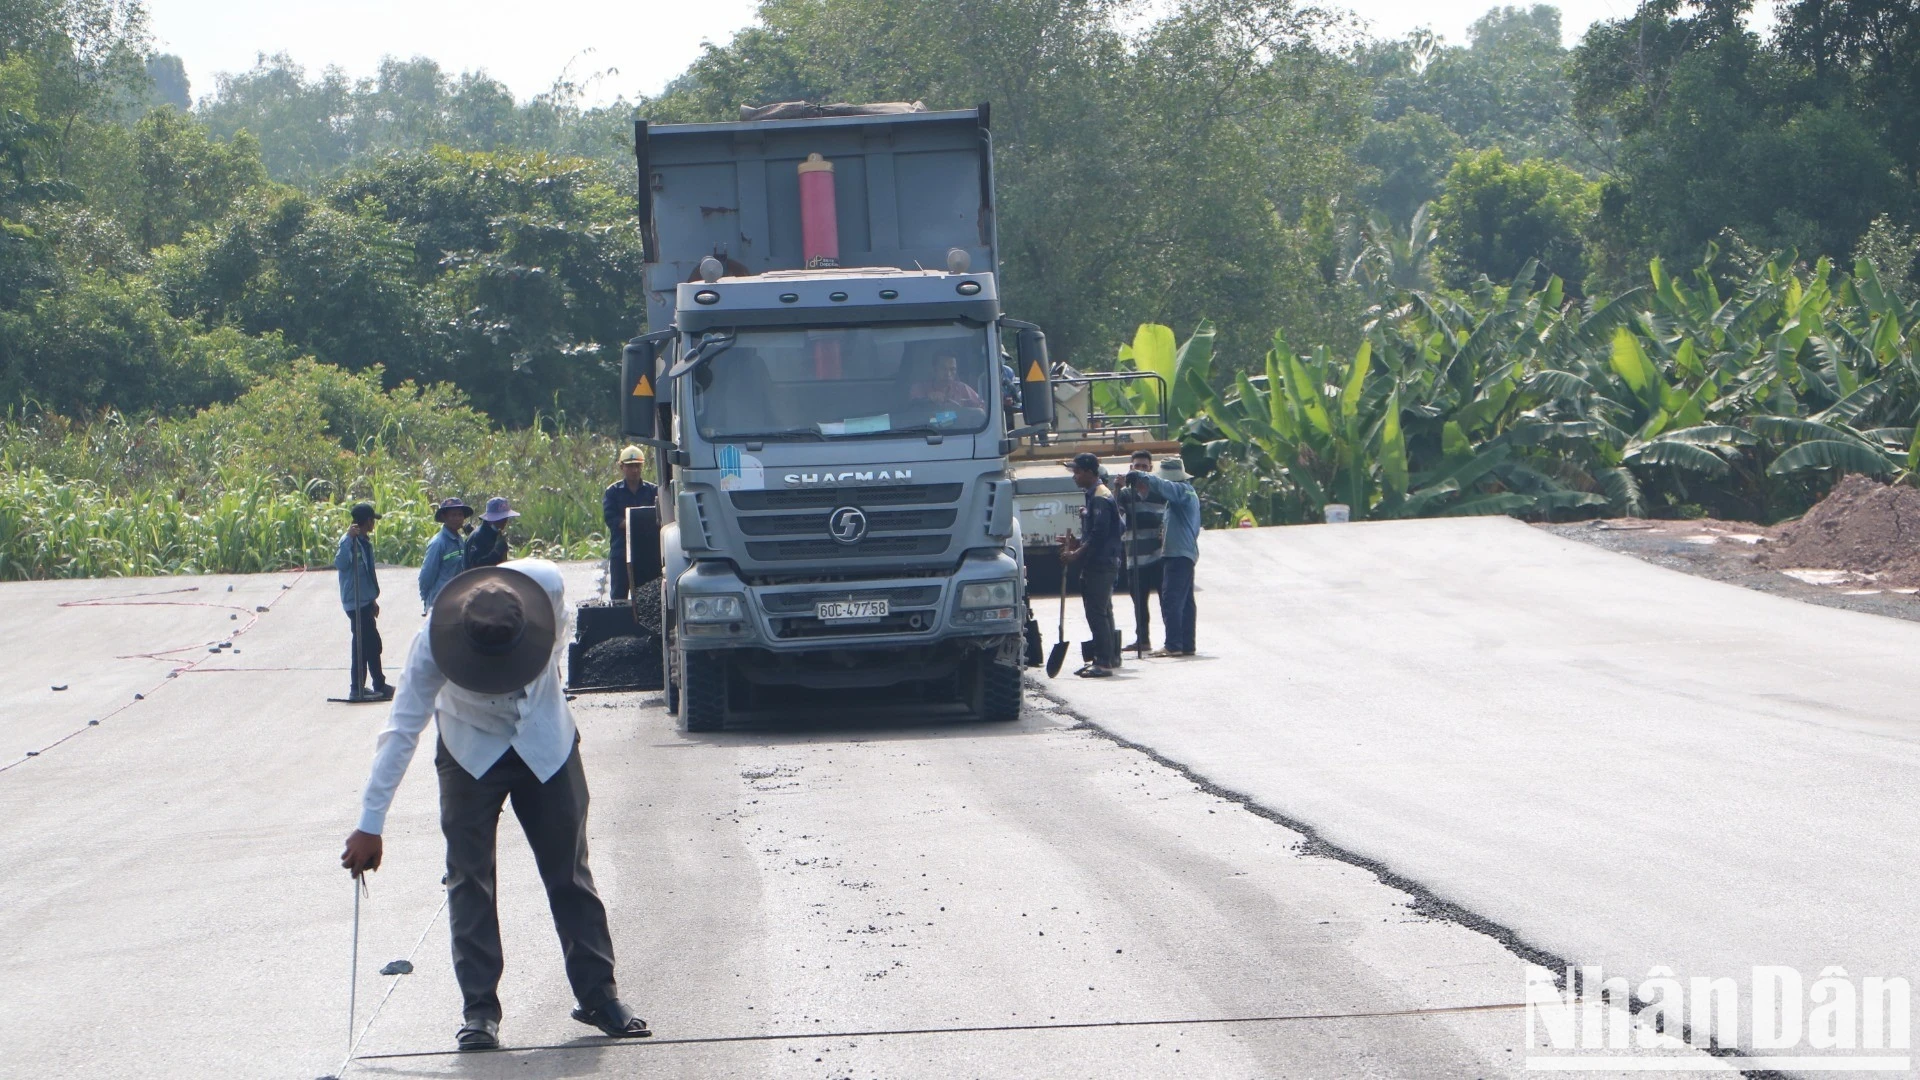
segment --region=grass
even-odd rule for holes
[[[80,421],[43,414],[0,417],[0,580],[267,571],[330,565],[354,501],[372,501],[384,516],[373,537],[380,562],[417,564],[437,526],[432,509],[442,497],[457,496],[478,508],[489,495],[507,495],[522,514],[508,531],[516,553],[561,558],[599,558],[606,550],[598,494],[615,476],[616,442],[552,416],[527,429],[501,430],[447,387],[380,389],[378,369],[355,374],[304,361],[232,402],[186,418],[129,418],[111,413]]]

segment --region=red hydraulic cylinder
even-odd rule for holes
[[[817,153],[812,153],[797,166],[801,214],[803,265],[809,269],[838,267],[838,239],[834,173],[832,164]],[[842,360],[838,339],[827,338],[814,341],[812,351],[816,378],[837,380],[842,374]]]
[[[839,267],[839,255],[836,202],[833,165],[815,152],[797,166],[802,230],[803,266],[809,269]]]

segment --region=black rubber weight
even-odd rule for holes
[[[686,729],[690,732],[717,732],[724,729],[727,699],[725,660],[709,653],[692,652],[684,654],[681,661],[683,698],[680,704]]]
[[[994,722],[1010,722],[1018,719],[1021,711],[1023,690],[1023,679],[1019,667],[983,661],[985,669],[981,691],[982,719]]]

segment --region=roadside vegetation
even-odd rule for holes
[[[725,121],[745,102],[919,100],[934,108],[992,103],[1006,294],[1077,368],[1165,364],[1188,453],[1215,523],[1315,521],[1335,501],[1364,518],[1476,513],[1722,515],[1770,521],[1799,512],[1846,471],[1909,480],[1917,397],[1912,344],[1920,238],[1920,9],[1910,0],[1785,0],[1765,35],[1750,30],[1746,0],[1651,1],[1566,43],[1552,6],[1493,7],[1461,40],[1368,38],[1341,12],[1271,0],[997,0],[762,0],[756,24],[699,57],[658,96],[585,105],[600,76],[568,75],[523,101],[482,72],[448,73],[428,58],[391,59],[363,80],[274,55],[239,73],[190,72],[154,47],[140,0],[0,0],[0,577],[257,569],[323,562],[354,498],[382,503],[381,557],[408,561],[430,533],[428,498],[513,496],[528,543],[592,551],[621,341],[643,329],[630,120]]]
[[[1845,472],[1904,482],[1920,470],[1920,368],[1914,360],[1920,305],[1889,291],[1867,259],[1845,274],[1822,259],[1810,268],[1783,257],[1765,261],[1724,291],[1709,263],[1676,276],[1655,259],[1647,283],[1618,296],[1571,301],[1557,276],[1535,290],[1533,263],[1505,287],[1484,279],[1463,295],[1384,289],[1380,278],[1365,283],[1380,299],[1366,310],[1362,341],[1350,356],[1321,346],[1303,354],[1277,334],[1259,373],[1217,376],[1208,325],[1176,349],[1170,327],[1142,325],[1118,365],[1159,372],[1172,386],[1170,412],[1181,428],[1185,456],[1201,482],[1214,523],[1288,524],[1320,520],[1328,503],[1344,503],[1355,519],[1507,513],[1539,521],[1589,515],[1713,516],[1768,523],[1806,510]],[[1114,402],[1134,411],[1150,402]]]
[[[103,414],[79,424],[44,412],[0,420],[0,579],[261,571],[331,564],[352,501],[372,500],[384,515],[373,535],[378,560],[417,564],[436,528],[431,504],[454,495],[477,507],[489,495],[506,495],[522,514],[509,531],[519,552],[574,558],[600,557],[605,545],[595,482],[614,455],[615,445],[558,417],[543,417],[523,428],[503,430],[445,385],[422,390],[409,383],[383,393],[378,368],[355,374],[304,359],[235,399],[182,419]]]

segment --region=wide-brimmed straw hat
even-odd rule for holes
[[[551,661],[556,635],[554,605],[545,589],[533,578],[517,570],[497,566],[472,568],[452,578],[435,600],[427,631],[434,661],[449,680],[468,691],[491,696],[504,695],[532,683]]]

